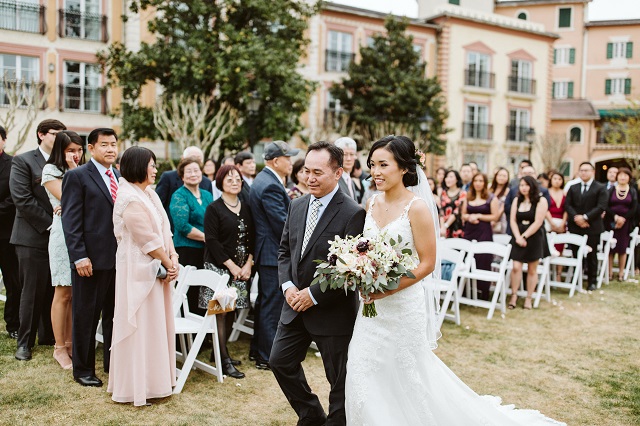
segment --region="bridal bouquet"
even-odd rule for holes
[[[417,266],[411,250],[406,244],[402,245],[402,237],[398,235],[397,240],[390,238],[387,242],[386,233],[380,233],[374,238],[365,238],[360,235],[344,238],[337,236],[330,244],[328,258],[324,260],[313,260],[318,264],[312,284],[318,283],[323,293],[328,289],[341,289],[354,291],[358,290],[367,301],[370,293],[393,290],[398,287],[400,279],[404,276],[415,278],[411,270]],[[363,313],[364,317],[375,317],[377,313],[374,302],[363,306]]]

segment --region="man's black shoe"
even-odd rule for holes
[[[271,369],[268,362],[262,359],[258,358],[257,360],[256,358],[256,368],[262,370],[271,370]]]
[[[30,349],[26,347],[22,346],[18,347],[17,351],[15,353],[15,358],[18,360],[23,361],[27,361],[32,359],[32,353]]]
[[[18,336],[18,331],[8,331],[8,334],[10,338],[15,339],[17,340]]]
[[[75,381],[84,386],[96,387],[100,387],[104,384],[103,383],[100,379],[95,376],[85,376],[83,377],[75,378]]]
[[[586,289],[589,291],[595,291],[597,288],[595,284],[589,284],[588,288]]]
[[[257,352],[254,351],[250,351],[249,354],[249,361],[256,361],[258,359],[258,355]]]

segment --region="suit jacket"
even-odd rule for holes
[[[281,180],[271,171],[264,168],[256,177],[250,191],[250,206],[254,221],[256,235],[254,260],[257,265],[268,266],[278,266],[278,251],[290,203],[290,198]]]
[[[179,187],[183,186],[183,182],[180,178],[176,170],[170,170],[172,171],[167,171],[162,174],[155,190],[159,197],[169,217],[170,217],[169,207],[171,202],[171,198],[173,194]],[[212,183],[210,179],[203,175],[202,180],[199,186],[202,189],[212,192]]]
[[[37,147],[35,150],[13,157],[9,183],[11,196],[16,208],[16,214],[10,241],[12,244],[38,248],[48,248],[49,228],[52,224],[53,210],[47,194],[41,183],[42,170],[47,161]]]
[[[329,241],[334,239],[336,235],[344,236],[362,234],[365,218],[365,211],[348,195],[338,190],[320,218],[308,242],[305,252],[301,255],[301,248],[304,236],[310,196],[309,194],[292,201],[278,253],[279,264],[278,268],[280,285],[290,281],[294,283],[298,289],[310,288],[311,293],[318,304],[301,313],[295,312],[285,300],[281,314],[281,321],[287,325],[300,314],[309,333],[321,335],[351,335],[358,308],[358,299],[355,292],[346,293],[342,290],[328,290],[323,293],[318,284],[311,286],[317,266],[312,260],[328,258]]]
[[[75,261],[85,258],[90,258],[94,270],[109,270],[115,268],[115,258],[117,246],[113,224],[113,208],[114,204],[110,193],[100,173],[92,161],[65,173],[62,184],[62,223],[71,266],[75,269]],[[114,169],[116,178],[120,177],[118,171]]]
[[[9,184],[12,160],[13,157],[4,152],[0,154],[0,240],[6,240],[10,239],[16,213],[15,206],[11,197],[10,185]]]
[[[347,182],[342,178],[340,178],[338,182],[340,188],[345,194],[346,195],[350,197],[350,193],[349,191]],[[351,185],[354,196],[356,197],[358,196],[358,192],[353,181],[354,178],[352,178]]]
[[[582,235],[589,234],[598,234],[604,231],[602,216],[602,212],[606,211],[608,204],[608,193],[605,185],[594,180],[588,190],[582,195],[582,182],[572,185],[567,192],[565,204],[565,209],[568,214],[568,228],[569,232]],[[574,221],[573,216],[587,214],[589,224],[589,228],[584,229],[578,226]]]

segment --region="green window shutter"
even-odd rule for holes
[[[556,84],[554,81],[552,84],[552,99],[555,99],[556,95]]]
[[[563,8],[559,9],[559,16],[558,27],[561,28],[567,28],[571,27],[571,15],[572,9],[570,8]]]
[[[449,4],[458,5],[460,5],[460,0],[449,0]]]
[[[571,48],[570,50],[569,59],[569,63],[571,64],[575,64],[575,48]]]
[[[626,58],[632,58],[633,46],[633,42],[627,42],[626,45]]]
[[[611,93],[611,79],[606,79],[605,82],[605,93],[606,95],[610,95]]]
[[[557,64],[557,55],[558,49],[554,49],[553,62],[553,64]]]
[[[627,95],[631,94],[631,80],[632,79],[629,78],[625,79],[624,90],[624,94]]]
[[[613,43],[607,43],[607,59],[612,59],[613,55]]]
[[[569,82],[568,85],[567,97],[569,98],[573,98],[574,83],[573,82]]]

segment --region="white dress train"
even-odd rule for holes
[[[480,396],[461,381],[428,347],[426,332],[426,303],[422,284],[415,285],[375,302],[378,315],[371,319],[358,314],[352,339],[349,347],[346,383],[346,416],[348,425],[395,425],[433,425],[454,426],[489,425],[493,426],[510,425],[563,425],[533,410],[515,410],[513,405],[502,406],[499,398],[490,396]],[[412,203],[419,198],[414,198],[399,218],[380,229],[371,215],[374,199],[366,216],[364,236],[372,236],[385,231],[390,239],[400,235],[416,253],[408,213]]]

